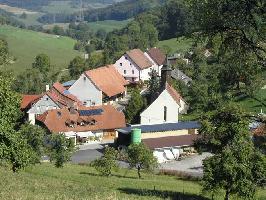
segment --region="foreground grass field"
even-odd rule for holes
[[[173,176],[155,175],[144,174],[144,178],[139,180],[135,171],[123,170],[116,172],[112,177],[103,177],[98,175],[94,169],[87,166],[72,165],[68,164],[62,169],[57,169],[49,164],[42,164],[23,171],[18,174],[14,174],[6,169],[0,167],[0,175],[1,179],[0,184],[0,199],[18,199],[22,200],[27,199],[36,199],[40,200],[45,199],[62,199],[66,200],[73,199],[107,199],[111,200],[116,199],[160,199],[193,200],[206,200],[211,198],[202,195],[200,183],[196,182],[180,180]],[[258,193],[258,199],[261,200],[266,199],[266,192],[261,189]],[[222,200],[223,198],[221,193],[221,196],[216,196],[215,199]],[[236,200],[238,198],[231,198]]]
[[[7,40],[11,54],[16,58],[15,62],[6,67],[6,69],[10,69],[15,71],[16,74],[24,70],[30,66],[36,56],[41,53],[44,53],[50,56],[52,65],[54,65],[57,69],[61,69],[66,68],[70,60],[72,60],[75,56],[80,55],[80,52],[72,50],[75,43],[75,40],[65,37],[59,37],[59,38],[54,35],[45,34],[43,33],[26,30],[4,25],[5,26],[0,26],[0,37],[4,38]]]

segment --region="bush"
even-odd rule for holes
[[[104,154],[101,158],[97,159],[96,160],[92,162],[91,166],[93,166],[101,175],[106,176],[110,176],[112,173],[112,171],[118,169],[118,165],[116,162],[118,152],[112,147],[106,147],[105,150]]]

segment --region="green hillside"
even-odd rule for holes
[[[56,68],[61,69],[65,68],[68,64],[71,59],[80,54],[78,51],[74,51],[73,47],[75,43],[75,40],[65,37],[57,37],[54,35],[45,34],[43,33],[26,30],[4,25],[5,26],[0,26],[0,36],[6,39],[9,45],[10,52],[15,58],[15,62],[10,64],[6,69],[11,69],[18,73],[30,66],[34,59],[36,55],[41,54],[39,53],[44,53],[50,56],[51,62]]]
[[[165,48],[163,47],[168,47],[170,51],[170,53],[183,53],[189,50],[190,47],[191,49],[192,44],[192,40],[184,38],[180,37],[182,38],[177,39],[177,38],[168,39],[168,40],[159,41],[158,46],[158,47]]]
[[[92,30],[96,31],[100,29],[104,29],[107,32],[113,31],[115,29],[120,29],[125,27],[132,19],[129,19],[127,20],[118,21],[114,20],[107,20],[103,21],[91,22],[89,24]]]
[[[72,165],[68,164],[63,169],[58,169],[48,164],[41,164],[16,174],[15,174],[8,170],[0,167],[0,175],[1,179],[0,184],[1,189],[0,194],[0,199],[18,199],[22,200],[27,199],[36,199],[40,200],[47,199],[62,199],[66,200],[75,199],[112,200],[125,199],[129,200],[144,199],[148,199],[152,200],[161,199],[203,200],[207,200],[212,198],[205,198],[201,193],[201,187],[199,183],[190,181],[185,181],[178,179],[175,177],[144,174],[143,179],[137,179],[137,174],[135,171],[121,170],[110,177],[105,177],[99,176],[95,170],[87,166]],[[259,200],[262,200],[266,198],[266,192],[261,190],[258,193]],[[219,196],[215,196],[214,199],[219,200],[223,200],[223,193]],[[239,199],[232,197],[232,199],[239,200]]]

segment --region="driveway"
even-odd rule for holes
[[[182,160],[178,161],[170,161],[165,163],[161,163],[159,168],[162,169],[167,170],[171,170],[181,172],[195,176],[202,176],[203,174],[203,168],[202,161],[206,158],[211,156],[211,154],[209,153],[203,153],[200,155],[198,154],[190,156]]]
[[[76,164],[81,163],[87,163],[92,161],[96,159],[101,157],[103,154],[103,150],[105,146],[106,145],[113,142],[114,141],[106,141],[102,143],[88,144],[83,145],[79,146],[79,150],[72,155],[71,162]]]

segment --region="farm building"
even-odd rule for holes
[[[197,130],[201,127],[199,123],[195,121],[191,121],[187,122],[168,123],[148,125],[133,125],[125,128],[117,129],[118,135],[116,142],[118,146],[127,146],[133,143],[138,142],[142,142],[148,146],[153,151],[159,162],[162,162],[173,159],[178,158],[180,153],[182,153],[184,148],[193,147],[194,141],[198,138],[198,134]]]

